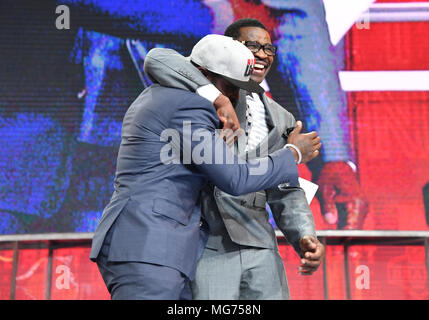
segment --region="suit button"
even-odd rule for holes
[[[217,189],[215,192],[215,197],[220,197],[220,193]]]
[[[290,186],[290,183],[288,182],[286,183],[285,183],[278,185],[278,189],[281,190],[282,190]]]

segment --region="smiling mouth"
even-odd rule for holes
[[[260,75],[265,73],[267,66],[259,63],[256,63],[254,66],[253,71],[252,73],[256,75]]]

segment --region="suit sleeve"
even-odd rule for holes
[[[282,232],[300,256],[301,252],[299,242],[302,237],[306,235],[312,235],[316,237],[315,225],[312,213],[307,201],[303,190],[298,187],[289,187],[284,189],[274,188],[267,190],[267,201],[273,214],[273,217],[277,226]]]
[[[228,147],[218,133],[219,120],[215,111],[209,101],[195,95],[196,99],[190,101],[176,113],[172,119],[171,127],[178,128],[180,139],[180,149],[176,149],[179,145],[173,146],[173,150],[180,155],[184,164],[190,164],[207,177],[210,182],[217,186],[223,191],[232,195],[239,195],[273,187],[281,183],[287,183],[298,186],[298,172],[292,152],[288,149],[282,149],[262,158],[251,160],[245,160],[237,157]]]
[[[267,200],[277,226],[282,232],[298,254],[301,255],[301,251],[299,246],[299,242],[302,237],[306,235],[311,235],[316,236],[315,226],[312,213],[307,201],[304,190],[298,186],[286,186],[284,183],[281,188],[275,187],[266,190]],[[296,122],[292,114],[288,112],[279,105],[274,109],[281,112],[276,115],[280,119],[284,119],[285,129],[288,128],[294,127]],[[284,144],[286,143],[288,134],[284,133]],[[276,102],[270,101],[272,103]]]
[[[172,49],[160,48],[155,48],[150,50],[146,57],[144,64],[144,70],[145,72],[153,82],[158,83],[163,86],[176,88],[194,92],[200,87],[210,84],[210,82],[189,60]]]

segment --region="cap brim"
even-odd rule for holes
[[[265,90],[256,82],[252,80],[249,80],[248,82],[236,80],[222,75],[220,75],[224,78],[229,82],[234,85],[242,89],[252,92],[260,94],[265,92]]]

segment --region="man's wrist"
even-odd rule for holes
[[[300,164],[302,160],[302,155],[299,149],[295,145],[291,144],[287,144],[283,147],[286,148],[288,148],[292,153],[294,157],[297,164]]]
[[[308,230],[307,231],[301,232],[301,235],[299,239],[301,240],[305,237],[312,237],[317,240],[318,240],[317,236],[315,232],[316,231],[312,231]]]
[[[215,99],[215,100],[213,104],[216,109],[217,110],[223,107],[227,106],[231,104],[230,101],[225,95],[221,94]]]
[[[298,154],[295,149],[291,148],[287,148],[292,152],[292,154],[295,160],[295,162],[298,162],[299,157]]]

